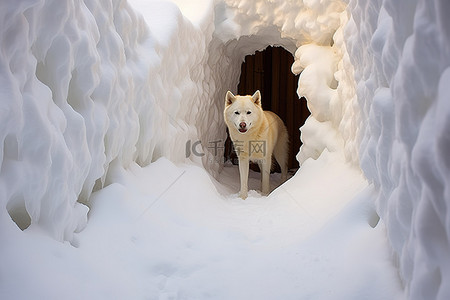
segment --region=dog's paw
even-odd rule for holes
[[[239,197],[244,200],[248,197],[248,192],[247,191],[243,192],[242,191],[239,193]]]

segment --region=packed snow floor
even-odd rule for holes
[[[25,230],[23,234],[7,235],[0,251],[2,259],[0,294],[3,299],[378,299],[399,299],[403,297],[399,280],[390,255],[384,227],[377,219],[372,202],[371,187],[367,185],[360,172],[346,165],[338,155],[325,151],[317,161],[309,159],[290,180],[266,197],[259,195],[259,173],[251,173],[249,198],[244,201],[237,197],[239,176],[237,166],[227,165],[216,182],[203,168],[192,165],[175,165],[164,157],[144,168],[135,165],[127,170],[117,168],[112,171],[111,184],[93,195],[88,224],[85,230],[78,234],[74,245],[60,243],[35,229]],[[274,174],[270,182],[275,186],[279,179],[279,174]]]

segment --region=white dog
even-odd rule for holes
[[[239,195],[242,199],[246,199],[248,195],[248,183],[249,161],[258,162],[261,171],[262,193],[266,195],[270,192],[269,178],[272,165],[272,153],[280,166],[282,171],[281,178],[283,183],[287,179],[288,149],[288,132],[282,120],[275,114],[269,111],[263,111],[261,104],[261,95],[259,90],[252,96],[246,96],[234,95],[228,90],[225,99],[224,119],[228,127],[230,136],[239,159],[239,166],[241,187]]]

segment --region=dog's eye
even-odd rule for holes
[[[237,115],[241,114],[237,111],[235,111],[235,114]]]
[[[252,113],[251,111],[247,111],[247,113],[248,115]]]

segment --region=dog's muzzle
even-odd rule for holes
[[[239,129],[238,129],[241,133],[245,133],[247,130],[246,125],[248,125],[244,122],[241,122],[239,125]]]

